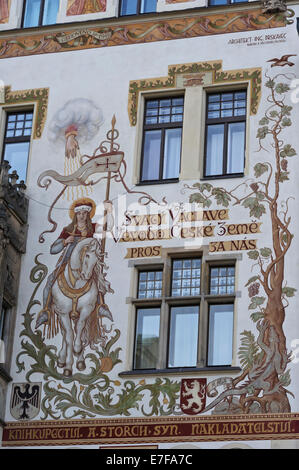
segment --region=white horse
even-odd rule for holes
[[[64,369],[64,376],[71,376],[75,354],[77,358],[76,366],[78,370],[84,370],[86,366],[83,353],[87,345],[96,350],[96,343],[105,341],[102,335],[102,330],[107,331],[99,326],[99,316],[105,316],[113,320],[110,310],[104,302],[104,296],[107,292],[114,293],[105,277],[107,275],[103,273],[103,268],[107,268],[103,262],[104,255],[101,251],[101,244],[95,239],[86,238],[78,242],[64,268],[58,275],[52,287],[52,300],[51,305],[52,311],[58,317],[62,335],[62,346],[58,356],[58,366]]]

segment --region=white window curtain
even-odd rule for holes
[[[199,311],[199,306],[191,306],[189,307],[173,307],[171,311],[170,337],[169,344],[169,367],[195,367],[197,362],[198,331]]]
[[[209,366],[224,365],[231,365],[232,359],[233,326],[233,304],[220,304],[218,305],[210,305],[209,326],[209,340],[208,363]]]

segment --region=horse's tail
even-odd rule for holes
[[[101,333],[98,316],[97,311],[97,309],[94,309],[92,313],[89,316],[87,320],[84,328],[82,332],[81,339],[85,347],[89,345],[91,349],[96,349],[96,344],[103,340]]]

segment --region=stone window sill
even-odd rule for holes
[[[234,373],[238,373],[242,370],[240,367],[228,366],[212,366],[208,367],[203,367],[199,368],[195,367],[177,368],[157,369],[130,370],[121,372],[118,374],[120,377],[133,376],[156,375],[165,375],[165,374],[169,375],[173,374],[186,375],[195,374],[201,375],[207,373],[211,374],[220,372],[221,373],[227,373],[231,372]]]

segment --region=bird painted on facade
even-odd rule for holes
[[[266,62],[272,62],[274,63],[270,66],[272,67],[279,66],[283,66],[287,65],[291,66],[295,65],[294,63],[288,60],[290,58],[288,57],[296,56],[296,54],[292,54],[288,55],[283,55],[280,59],[276,58],[271,59]]]
[[[39,395],[39,385],[33,385],[30,392],[30,388],[31,384],[25,384],[25,389],[22,393],[20,386],[15,386],[12,399],[12,407],[14,407],[20,403],[22,403],[21,408],[20,406],[20,411],[22,411],[21,416],[20,414],[19,419],[30,419],[29,415],[27,414],[27,410],[32,406],[38,409]]]

